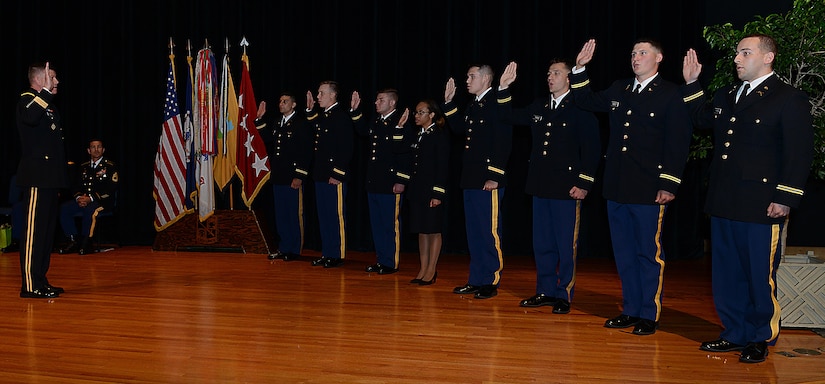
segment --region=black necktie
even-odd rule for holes
[[[748,90],[750,87],[750,83],[746,82],[747,83],[744,83],[740,92],[737,98],[736,103],[742,99],[743,97],[747,95]]]
[[[286,121],[287,121],[285,117],[283,117],[281,123],[281,127],[284,127],[286,125]]]
[[[557,105],[557,104],[556,100],[552,100],[551,103],[551,110],[555,110]]]
[[[639,93],[640,93],[641,84],[640,83],[636,84],[636,85],[633,91],[633,92],[638,94]]]

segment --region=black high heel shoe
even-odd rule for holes
[[[434,274],[432,279],[428,281],[422,280],[418,284],[423,286],[426,285],[431,285],[435,283],[437,278],[437,270]]]
[[[409,281],[410,284],[419,284],[424,280],[416,278]]]

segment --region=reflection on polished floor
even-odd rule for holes
[[[825,382],[825,338],[812,330],[786,329],[764,364],[741,364],[735,352],[713,354],[697,350],[700,342],[717,338],[720,328],[711,297],[709,260],[680,260],[667,263],[661,327],[653,336],[635,336],[626,329],[604,329],[604,320],[620,313],[621,288],[612,259],[583,259],[579,262],[575,297],[569,315],[551,314],[552,306],[520,308],[518,302],[534,294],[535,273],[531,256],[507,256],[498,297],[485,300],[452,293],[453,287],[466,283],[468,256],[446,253],[440,260],[437,283],[427,286],[409,285],[418,268],[417,254],[404,253],[399,273],[384,275],[364,273],[364,268],[375,261],[371,253],[350,252],[344,265],[338,268],[311,267],[309,261],[320,255],[308,250],[299,261],[268,260],[264,254],[153,252],[150,247],[126,247],[89,256],[53,254],[49,280],[67,291],[55,300],[18,298],[20,274],[18,254],[0,254],[0,338],[2,382],[54,382],[67,383],[112,382],[217,383],[222,382],[279,383],[662,383],[780,383]]]

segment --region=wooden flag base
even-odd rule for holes
[[[230,252],[265,254],[271,253],[254,210],[216,210],[213,215],[201,223],[196,213],[186,215],[164,230],[156,234],[153,250],[160,251]]]

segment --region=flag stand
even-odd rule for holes
[[[200,222],[196,213],[188,214],[162,231],[157,233],[152,250],[157,251],[185,251],[239,253],[270,254],[270,249],[255,212],[251,210],[216,210],[207,220]]]

